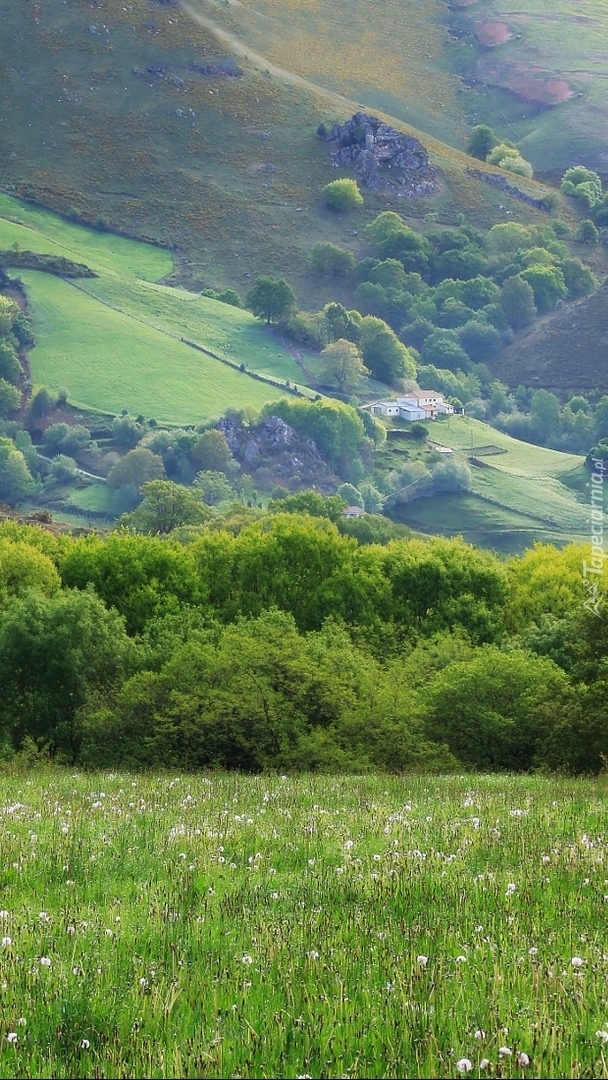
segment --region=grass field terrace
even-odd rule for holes
[[[21,249],[62,256],[87,265],[100,276],[70,282],[37,270],[17,272],[26,287],[38,344],[29,356],[34,382],[55,388],[68,387],[71,403],[116,414],[125,409],[168,422],[191,423],[220,416],[230,406],[261,405],[280,394],[286,381],[305,387],[305,375],[279,337],[246,311],[161,283],[173,270],[173,260],[168,250],[67,222],[54,214],[0,194],[0,248],[9,251],[16,245]],[[272,385],[253,378],[239,369],[240,364],[272,381]],[[207,350],[207,354],[184,343],[183,337]]]
[[[127,775],[34,771],[0,778],[0,842],[4,856],[0,885],[0,1074],[4,1077],[440,1077],[471,1076],[607,1077],[608,1008],[605,930],[608,895],[608,794],[604,782],[497,776],[331,777]]]

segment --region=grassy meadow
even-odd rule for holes
[[[17,271],[27,289],[38,344],[29,357],[34,382],[56,387],[67,386],[72,403],[116,414],[124,409],[169,422],[192,423],[221,415],[229,405],[261,406],[279,391],[181,342],[183,336],[231,362],[272,378],[280,388],[286,380],[301,385],[304,374],[276,335],[266,330],[250,313],[180,289],[156,283],[171,274],[173,263],[170,253],[156,246],[88,229],[0,194],[0,246],[57,255],[88,264],[99,277],[70,282],[39,271]]]
[[[522,442],[472,417],[454,416],[426,425],[431,440],[441,445],[446,445],[483,464],[471,465],[472,491],[467,494],[442,494],[415,500],[398,508],[397,519],[423,532],[452,536],[461,535],[469,542],[507,554],[521,552],[539,540],[561,546],[569,541],[586,541],[588,529],[588,507],[575,494],[576,483],[583,461],[581,457]]]
[[[494,776],[412,777],[146,776],[35,771],[1,776],[0,837],[4,856],[0,887],[0,964],[2,1004],[0,1074],[4,1077],[443,1077],[470,1076],[599,1077],[608,1076],[605,927],[608,796],[604,782]]]
[[[316,10],[316,3],[290,4],[289,19],[277,20],[273,0],[260,0],[259,6],[193,4],[194,15],[203,13],[203,26],[183,4],[175,7],[140,1],[105,0],[93,22],[89,0],[71,0],[69,6],[43,0],[35,10],[24,4],[6,7],[0,54],[7,103],[0,135],[3,187],[66,214],[74,212],[93,225],[100,219],[116,230],[162,242],[175,251],[177,277],[191,287],[242,288],[250,277],[268,271],[291,280],[303,308],[321,306],[327,289],[306,271],[306,253],[318,239],[349,246],[365,221],[385,209],[397,209],[419,221],[431,209],[451,223],[460,212],[485,228],[504,218],[504,201],[523,222],[545,220],[544,216],[470,176],[465,169],[472,163],[456,146],[466,145],[466,132],[439,0],[426,5],[331,2],[329,9]],[[361,103],[421,137],[443,172],[438,198],[410,201],[367,191],[365,209],[355,217],[332,214],[323,207],[322,188],[334,176],[327,146],[314,135],[319,124],[346,119]],[[235,58],[243,76],[218,78],[195,73],[191,65]],[[296,73],[310,64],[308,80]],[[521,186],[544,193],[535,182]],[[15,41],[19,42],[19,65],[15,63]]]
[[[608,114],[608,86],[605,75],[608,56],[608,9],[603,0],[577,0],[576,5],[567,0],[524,0],[515,7],[506,0],[474,0],[466,5],[457,2],[454,6],[465,10],[452,16],[459,28],[467,27],[470,37],[459,48],[462,66],[475,84],[475,95],[469,95],[470,111],[476,114],[476,120],[495,124],[501,135],[522,141],[522,152],[543,175],[558,178],[567,167],[582,161],[593,169],[606,170],[604,131]],[[484,27],[501,28],[504,43],[483,47]],[[541,99],[547,91],[546,103],[527,99],[527,95]]]

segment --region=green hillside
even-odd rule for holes
[[[462,535],[470,542],[506,553],[522,551],[538,540],[562,545],[573,540],[586,541],[588,532],[588,507],[577,499],[567,482],[579,475],[583,458],[518,441],[473,418],[455,416],[440,422],[426,425],[432,440],[461,452],[470,460],[472,481],[471,492],[466,494],[437,494],[430,498],[419,498],[399,509],[399,520],[423,532],[446,535]]]
[[[229,406],[258,405],[277,395],[275,388],[237,369],[242,364],[283,386],[286,380],[302,385],[304,374],[276,336],[268,332],[250,313],[186,291],[157,284],[154,279],[171,274],[171,254],[156,247],[71,224],[46,211],[24,205],[6,196],[0,196],[0,247],[62,255],[90,266],[100,276],[70,282],[39,271],[19,271],[28,293],[38,344],[29,357],[33,382],[68,388],[73,403],[114,413],[125,409],[170,422],[195,422],[221,415]],[[226,364],[180,341],[183,337],[227,360]]]
[[[522,141],[522,151],[545,176],[559,177],[567,167],[580,162],[605,173],[608,167],[605,132],[608,122],[608,83],[605,76],[608,59],[608,4],[600,0],[523,0],[515,6],[507,0],[455,0],[451,21],[462,37],[459,49],[461,69],[474,93],[469,95],[471,113],[477,121],[491,122],[505,136]]]
[[[88,223],[104,222],[116,230],[162,242],[174,251],[178,279],[192,287],[244,287],[249,277],[267,271],[289,278],[303,307],[321,306],[327,288],[305,272],[306,255],[314,241],[325,239],[352,246],[363,222],[384,209],[397,209],[418,221],[431,209],[452,223],[460,212],[484,227],[504,218],[504,205],[521,220],[546,220],[544,215],[468,174],[471,159],[434,135],[462,146],[466,137],[455,79],[450,73],[439,0],[430,5],[379,5],[362,7],[368,30],[357,48],[361,23],[354,20],[352,5],[333,3],[329,34],[320,22],[313,36],[313,19],[303,4],[284,46],[291,54],[280,55],[285,19],[276,40],[268,31],[272,14],[251,9],[247,17],[261,26],[251,48],[230,19],[245,17],[240,5],[218,5],[201,25],[186,8],[143,1],[100,0],[93,10],[88,0],[72,0],[66,5],[44,0],[34,8],[30,4],[4,5],[0,63],[7,106],[0,129],[0,185]],[[366,192],[366,206],[356,221],[330,213],[322,206],[322,187],[335,176],[327,146],[315,134],[319,123],[345,119],[361,103],[374,110],[394,110],[393,123],[408,131],[400,116],[432,132],[421,136],[441,171],[440,192],[434,200],[409,201],[381,193]],[[294,55],[318,57],[308,79],[287,66]],[[339,64],[348,66],[343,78],[316,83],[323,70]],[[219,64],[238,64],[236,77],[213,75]],[[315,35],[316,51],[296,37],[309,19],[307,42]],[[274,66],[262,48],[265,40],[282,63]],[[527,181],[521,186],[541,196],[544,188]]]

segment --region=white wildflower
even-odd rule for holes
[[[10,936],[6,936],[1,939],[1,946],[5,948],[9,948],[12,944],[12,940]]]
[[[512,1052],[513,1051],[509,1048],[505,1046],[499,1048],[499,1057],[503,1058],[501,1057],[511,1056]]]
[[[420,966],[424,967],[427,965],[428,961],[428,956],[421,954],[417,956],[417,962]]]
[[[18,1039],[18,1037],[17,1033],[13,1032],[9,1032],[6,1037],[8,1042],[13,1044],[17,1043]]]
[[[491,1063],[489,1059],[488,1058],[484,1058],[480,1061],[479,1068],[481,1070],[485,1070],[489,1067]]]
[[[530,1063],[530,1058],[526,1052],[521,1051],[517,1053],[515,1061],[520,1068],[527,1067]]]
[[[584,960],[578,956],[574,956],[571,960],[571,966],[575,968],[575,969],[579,969],[583,966]]]
[[[42,957],[41,956],[40,961],[41,966],[46,967],[51,967],[52,962],[50,957]]]
[[[465,1075],[469,1073],[473,1068],[472,1062],[468,1059],[463,1057],[458,1061],[456,1063],[456,1068],[458,1072]]]
[[[474,1038],[479,1041],[483,1040],[486,1038],[486,1034],[484,1030],[479,1029],[477,1030],[476,1030],[474,1034]]]

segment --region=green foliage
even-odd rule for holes
[[[22,397],[21,392],[14,386],[4,378],[0,378],[0,418],[6,418],[19,409]]]
[[[18,749],[29,736],[38,746],[48,746],[52,754],[59,753],[66,762],[73,762],[79,752],[82,735],[81,709],[91,706],[97,694],[107,693],[125,677],[133,653],[120,616],[109,610],[90,588],[83,592],[65,590],[50,597],[34,591],[15,601],[0,615],[0,693],[9,733],[14,746]]]
[[[357,506],[362,509],[364,508],[364,499],[362,493],[354,486],[348,483],[344,483],[338,487],[336,494],[343,500],[346,506]]]
[[[540,312],[547,312],[554,308],[557,300],[565,298],[568,290],[561,269],[556,266],[550,266],[532,265],[521,272],[520,277],[532,287],[536,306]]]
[[[534,286],[527,280],[524,280],[519,274],[507,279],[502,287],[500,297],[500,303],[509,324],[515,330],[521,329],[532,322],[536,313]]]
[[[108,607],[116,609],[125,619],[129,633],[141,632],[150,620],[179,610],[181,605],[197,604],[207,599],[195,574],[192,559],[187,549],[167,541],[163,542],[127,533],[114,533],[106,539],[91,537],[73,542],[64,552],[59,568],[63,586],[84,590],[90,584]]]
[[[130,451],[122,457],[118,461],[109,472],[107,480],[109,487],[115,489],[122,487],[133,487],[137,492],[146,481],[162,478],[165,472],[162,458],[146,448],[139,447]]]
[[[69,425],[63,421],[49,426],[44,433],[44,448],[46,453],[52,456],[59,454],[73,455],[90,444],[90,430],[83,425]]]
[[[38,419],[46,416],[53,411],[57,403],[57,395],[44,386],[40,386],[33,394],[28,404],[28,411],[30,416],[34,419]]]
[[[271,513],[288,513],[327,518],[335,524],[341,522],[343,510],[347,504],[339,495],[325,497],[312,489],[291,495],[286,495],[280,498],[275,497],[269,500],[268,508]]]
[[[464,372],[470,371],[471,363],[469,356],[461,344],[459,334],[455,331],[447,329],[437,329],[425,338],[420,351],[422,360],[425,365],[431,365],[453,371],[460,370]]]
[[[257,317],[265,320],[267,324],[285,319],[296,306],[296,299],[292,287],[284,280],[262,275],[256,281],[247,294],[246,305],[253,313]]]
[[[364,201],[356,181],[349,178],[334,180],[326,185],[323,190],[325,205],[332,211],[341,213],[353,211],[363,206]]]
[[[474,127],[467,148],[467,153],[472,156],[477,158],[483,162],[487,159],[489,154],[498,143],[499,141],[493,129],[487,125],[482,124]]]
[[[196,490],[171,481],[158,479],[145,482],[141,487],[142,501],[136,510],[119,518],[118,526],[133,528],[141,533],[152,535],[166,535],[181,526],[202,524],[211,517],[209,509],[204,502],[201,494]]]
[[[321,400],[312,402],[290,399],[283,399],[265,405],[262,416],[279,416],[297,431],[309,438],[313,439],[320,452],[338,470],[358,455],[365,432],[362,419],[356,410],[350,406],[337,401]]]
[[[59,575],[50,557],[46,554],[25,540],[14,540],[0,535],[0,608],[5,608],[11,598],[24,596],[33,587],[48,595],[52,595],[59,589],[60,583]]]
[[[13,384],[17,383],[22,373],[22,367],[18,356],[14,346],[8,338],[4,339],[0,338],[0,378]]]
[[[316,242],[310,250],[308,260],[311,272],[317,276],[326,277],[344,276],[352,272],[355,264],[355,258],[351,251],[329,242]]]
[[[321,384],[336,387],[342,394],[349,394],[357,391],[363,378],[370,373],[364,365],[362,355],[358,348],[353,342],[343,339],[338,339],[325,347],[321,353],[321,364],[319,376]]]
[[[198,472],[194,481],[194,487],[199,491],[204,502],[210,506],[215,506],[219,504],[235,498],[235,491],[223,471],[203,470]]]
[[[516,652],[504,653],[495,647],[486,647],[470,660],[450,665],[433,680],[425,696],[425,730],[428,738],[445,740],[452,753],[464,764],[482,769],[500,769],[512,771],[543,763],[544,744],[554,726],[562,724],[572,710],[572,698],[567,677],[552,661]]]
[[[238,465],[231,451],[224,433],[216,429],[204,431],[194,443],[189,453],[190,461],[197,471],[221,472],[228,476],[233,476],[238,470]]]
[[[12,440],[4,437],[0,437],[0,503],[5,503],[11,506],[16,506],[34,494],[36,490],[36,485],[30,472],[23,454],[16,447]]]
[[[370,316],[363,319],[361,327],[361,349],[364,363],[374,377],[390,385],[399,385],[407,378],[415,378],[416,366],[414,357],[408,348],[401,343],[393,331],[381,320]]]
[[[598,173],[583,166],[577,166],[567,170],[562,176],[561,189],[564,194],[570,195],[580,200],[588,211],[592,211],[600,206],[602,198],[602,182]]]
[[[495,165],[505,170],[531,179],[533,175],[533,167],[530,162],[526,161],[516,149],[504,143],[496,146],[489,154],[487,158],[488,163]]]
[[[578,225],[576,233],[576,240],[580,243],[592,245],[596,245],[599,240],[599,233],[593,221],[589,219],[583,219]]]

